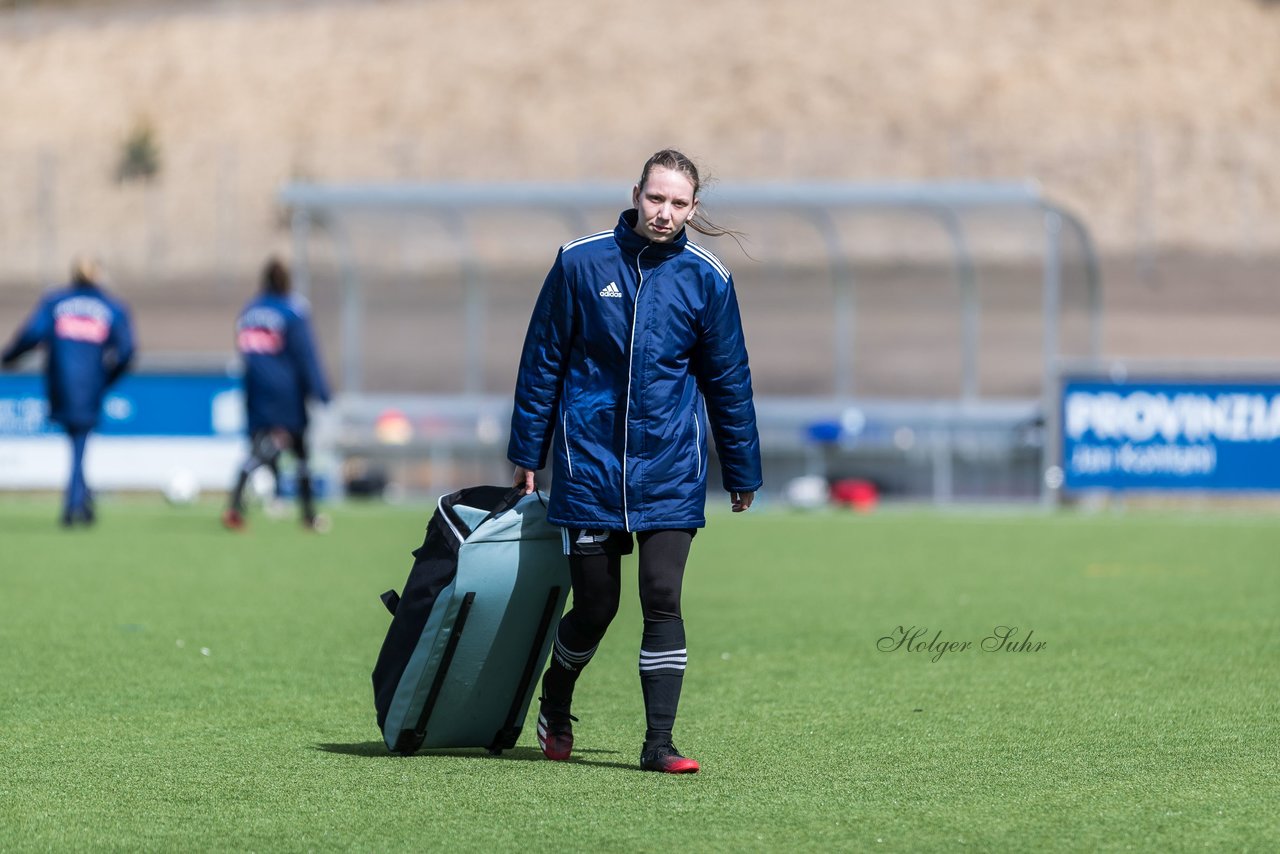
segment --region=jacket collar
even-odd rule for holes
[[[676,255],[683,251],[687,243],[687,228],[683,228],[670,243],[652,242],[635,231],[638,213],[634,208],[622,212],[614,232],[615,240],[623,251],[629,255],[636,255],[647,248],[646,259],[663,259]]]

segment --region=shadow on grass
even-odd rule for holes
[[[332,753],[378,759],[405,760],[419,758],[442,757],[465,759],[533,762],[548,762],[539,749],[531,747],[515,747],[495,756],[482,748],[434,749],[420,750],[408,756],[390,753],[382,741],[368,741],[355,743],[321,743],[314,746],[316,750]],[[630,770],[639,770],[638,764],[585,759],[581,756],[606,755],[617,755],[618,751],[574,747],[574,757],[565,764],[577,764],[596,767],[612,767]]]

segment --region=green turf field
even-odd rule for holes
[[[788,851],[1279,850],[1280,846],[1280,521],[1260,515],[1060,515],[891,511],[873,515],[719,514],[695,541],[684,593],[690,660],[675,743],[704,764],[697,776],[667,777],[634,770],[644,726],[636,668],[640,618],[631,586],[617,622],[579,684],[576,762],[543,761],[528,726],[517,749],[497,759],[475,750],[387,756],[375,725],[369,675],[388,621],[377,594],[403,583],[430,509],[339,508],[332,533],[321,537],[257,515],[243,536],[220,531],[214,505],[175,509],[150,500],[107,502],[96,530],[62,533],[52,501],[0,503],[0,850],[271,850]],[[917,642],[971,642],[969,649],[907,651],[898,629],[927,629]],[[980,649],[998,626],[1016,626],[1026,651]]]

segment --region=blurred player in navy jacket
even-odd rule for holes
[[[12,367],[23,354],[42,345],[46,349],[45,376],[50,419],[65,429],[72,445],[71,471],[61,518],[63,526],[94,523],[95,517],[93,501],[84,476],[84,455],[89,433],[98,423],[106,390],[126,372],[135,352],[129,312],[124,303],[107,293],[100,286],[101,273],[95,261],[85,258],[75,260],[71,283],[47,292],[0,359],[4,368]]]
[[[251,453],[240,470],[222,523],[232,530],[245,527],[243,494],[251,472],[266,464],[275,474],[280,454],[287,449],[297,458],[298,489],[304,524],[311,529],[317,527],[306,437],[308,422],[307,402],[314,399],[327,404],[330,395],[309,323],[307,303],[291,294],[290,274],[282,262],[272,258],[263,269],[261,293],[246,304],[236,322],[236,345],[244,364],[244,388]]]

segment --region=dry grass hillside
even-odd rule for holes
[[[702,0],[670,7],[585,0],[379,0],[247,0],[47,4],[11,2],[0,7],[0,272],[15,309],[40,277],[58,275],[72,249],[95,246],[137,289],[188,281],[242,281],[266,252],[286,244],[273,194],[289,178],[328,180],[611,180],[624,192],[645,155],[673,143],[697,155],[720,180],[1033,178],[1087,221],[1108,253],[1152,258],[1142,282],[1163,268],[1173,279],[1186,265],[1167,262],[1172,251],[1242,257],[1250,294],[1260,293],[1258,260],[1280,250],[1280,8],[1257,0],[802,0]],[[161,171],[150,183],[115,181],[127,138],[149,128]],[[1121,287],[1111,315],[1141,331],[1148,304]],[[192,339],[185,328],[161,346],[223,347],[224,329]],[[1177,308],[1193,323],[1209,295]],[[216,306],[215,316],[243,292],[237,283]],[[1240,338],[1226,325],[1217,337],[1229,348]],[[1254,303],[1239,310],[1255,317],[1274,305]],[[191,311],[191,300],[175,302],[175,317]],[[1119,264],[1119,281],[1142,265]]]
[[[647,5],[584,0],[386,0],[382,2],[231,2],[36,4],[0,12],[0,166],[6,187],[0,249],[20,264],[41,182],[52,182],[61,243],[155,214],[190,223],[188,233],[166,228],[169,255],[215,231],[218,205],[234,212],[241,239],[255,243],[272,223],[268,201],[276,184],[293,175],[319,178],[626,179],[649,149],[675,142],[700,155],[722,179],[1036,177],[1090,220],[1104,245],[1123,248],[1148,237],[1158,243],[1234,249],[1248,241],[1280,247],[1280,8],[1253,0],[905,0],[891,4],[873,0],[701,0],[664,14]],[[111,180],[126,136],[141,122],[152,125],[163,162],[159,202]]]

